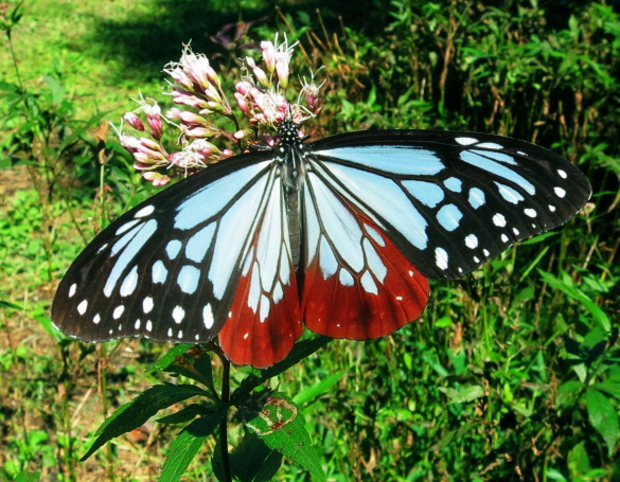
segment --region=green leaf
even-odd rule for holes
[[[600,434],[603,438],[607,446],[609,456],[611,456],[615,447],[618,437],[619,426],[618,413],[615,407],[613,406],[608,398],[596,389],[591,388],[586,391],[586,403],[590,423]]]
[[[590,313],[599,326],[607,333],[609,333],[611,329],[611,324],[609,319],[602,309],[595,304],[589,297],[579,290],[574,281],[569,277],[567,273],[562,273],[562,279],[557,278],[550,273],[539,270],[539,272],[544,282],[548,283],[550,286],[563,292],[570,297],[581,303]]]
[[[465,386],[458,389],[448,388],[444,388],[442,387],[438,389],[445,393],[450,399],[450,403],[465,403],[470,402],[480,397],[484,396],[484,390],[482,386],[476,385],[471,385],[469,386]]]
[[[245,424],[262,439],[268,447],[291,459],[309,471],[313,478],[320,481],[326,481],[326,477],[323,471],[317,454],[311,443],[310,437],[305,428],[305,422],[302,416],[298,416],[299,408],[288,397],[278,394],[268,399],[268,403],[264,405],[258,416]]]
[[[175,345],[158,359],[151,367],[152,370],[159,371],[163,371],[167,370],[170,366],[174,364],[177,358],[177,357],[185,355],[187,351],[191,349],[195,345],[187,344],[179,344]]]
[[[611,378],[600,382],[593,385],[593,388],[603,391],[619,399],[620,399],[620,380]]]
[[[341,371],[331,375],[317,383],[303,390],[294,397],[293,400],[295,404],[301,405],[309,401],[313,401],[326,392],[340,380],[347,372]]]
[[[241,444],[233,450],[230,456],[230,460],[231,470],[234,476],[242,482],[267,482],[271,480],[281,466],[282,456],[279,452],[268,447],[263,440],[258,437],[255,433],[248,433],[244,438]]]
[[[143,425],[148,419],[159,411],[174,404],[197,395],[207,396],[206,392],[198,387],[191,385],[178,385],[166,384],[152,387],[142,393],[132,401],[119,408],[114,414],[107,418],[95,434],[96,438],[88,451],[80,460],[83,461],[108,441]]]
[[[21,310],[22,308],[21,306],[14,304],[13,303],[0,300],[0,308],[9,308],[17,310]]]
[[[256,370],[256,374],[252,374],[246,377],[238,388],[234,392],[231,397],[232,404],[237,404],[246,399],[248,395],[252,390],[271,378],[280,374],[289,368],[295,365],[301,360],[314,353],[333,339],[324,336],[320,336],[313,339],[300,341],[296,343],[290,353],[284,360],[265,370],[261,371]]]
[[[208,413],[212,408],[212,406],[207,406],[199,404],[191,404],[179,411],[173,414],[163,417],[157,419],[156,422],[163,424],[175,424],[186,423],[200,415],[204,415]]]
[[[568,454],[568,466],[571,476],[571,480],[579,480],[579,478],[590,470],[590,461],[585,446],[585,441],[582,441],[573,447]]]
[[[163,465],[161,473],[158,480],[164,482],[175,482],[181,478],[192,460],[203,445],[206,438],[212,434],[226,415],[228,410],[228,404],[220,403],[213,407],[212,413],[207,416],[202,417],[189,424],[179,435],[170,446],[170,450],[167,458]]]

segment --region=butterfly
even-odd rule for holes
[[[280,143],[273,148],[243,154],[215,164],[151,197],[110,224],[78,256],[59,285],[52,307],[52,319],[60,330],[86,341],[101,341],[123,337],[143,336],[158,341],[202,343],[218,338],[220,347],[233,364],[268,367],[287,356],[304,327],[327,337],[366,340],[387,336],[422,315],[429,299],[429,279],[454,279],[469,273],[516,242],[562,225],[579,211],[592,194],[589,182],[575,166],[549,150],[522,141],[486,134],[443,131],[395,130],[346,133],[308,143],[299,140],[298,126],[286,120],[279,128]]]

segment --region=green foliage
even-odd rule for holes
[[[337,1],[317,13],[290,4],[281,9],[278,29],[272,20],[254,23],[246,35],[233,40],[230,47],[261,40],[276,30],[288,29],[290,39],[301,41],[308,56],[299,63],[324,67],[327,97],[316,129],[326,134],[365,128],[447,128],[507,134],[550,147],[580,166],[591,178],[595,193],[587,212],[555,234],[524,243],[461,282],[435,284],[425,316],[387,339],[364,343],[319,338],[300,342],[286,360],[266,371],[234,368],[227,389],[224,365],[206,356],[185,358],[186,346],[175,347],[147,372],[161,346],[138,340],[111,343],[97,349],[65,338],[59,342],[47,316],[54,284],[91,236],[118,213],[150,195],[130,171],[130,162],[116,141],[106,140],[99,108],[85,104],[84,98],[101,98],[109,111],[136,94],[136,79],[155,79],[166,60],[151,39],[171,36],[205,5],[189,1],[174,14],[167,1],[116,2],[104,13],[97,1],[80,20],[111,15],[100,22],[67,26],[65,4],[41,2],[45,21],[62,27],[50,38],[23,24],[35,14],[31,4],[22,4],[2,17],[0,29],[29,49],[16,56],[12,45],[0,57],[8,77],[1,79],[0,204],[0,479],[74,481],[94,477],[110,480],[177,480],[184,474],[193,480],[283,480],[521,480],[600,481],[620,478],[619,448],[620,358],[618,335],[619,158],[620,102],[620,15],[603,2],[501,2],[421,1],[361,2],[364,15],[358,18]],[[192,31],[213,35],[226,23],[259,19],[273,13],[260,2],[252,2],[240,12],[224,2],[212,2],[213,30],[192,22]],[[234,75],[235,59],[248,51],[220,49],[217,62]],[[114,412],[87,447],[84,437],[109,411]],[[162,384],[161,377],[183,377],[178,385]],[[153,51],[136,62],[146,39]],[[112,45],[95,41],[121,31]],[[136,436],[139,426],[151,432],[145,442]],[[144,67],[151,58],[163,58],[152,71]],[[23,61],[15,71],[12,59],[24,55]],[[161,31],[149,32],[148,25],[160,25]],[[181,51],[180,41],[165,48]],[[155,428],[147,418],[159,414]]]

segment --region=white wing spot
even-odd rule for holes
[[[195,340],[198,340],[196,341],[200,340],[200,335],[198,334],[195,335]]]
[[[458,137],[454,139],[458,144],[463,145],[470,145],[475,144],[479,142],[478,139],[473,138],[469,137]]]
[[[155,209],[153,205],[148,205],[136,212],[134,216],[136,218],[141,218],[149,215],[153,213]]]
[[[492,142],[484,142],[486,143],[481,143],[475,147],[482,148],[483,148],[495,150],[500,150],[504,147],[499,144]]]
[[[77,310],[80,315],[84,315],[87,310],[88,306],[88,302],[87,300],[83,300],[77,307]]]
[[[506,225],[506,221],[505,217],[501,214],[500,213],[496,213],[493,217],[492,219],[494,224],[499,227],[505,227]]]
[[[77,284],[75,283],[73,283],[70,287],[68,295],[69,298],[72,298],[75,294],[77,288]]]
[[[554,212],[556,211],[556,207],[552,205],[549,205],[549,210],[550,212]]]
[[[124,279],[121,285],[119,293],[122,297],[126,297],[131,295],[135,290],[137,286],[138,280],[138,268],[135,264],[127,276]]]
[[[484,256],[488,258],[490,256],[490,252],[486,249],[483,249],[483,254],[486,255]]]
[[[168,272],[164,264],[161,260],[157,260],[153,265],[151,270],[152,282],[156,284],[159,283],[164,283],[166,280]]]
[[[469,192],[468,201],[471,206],[475,209],[477,209],[481,206],[485,204],[486,201],[484,192],[478,188],[472,188]]]
[[[514,234],[516,235],[514,236],[518,236],[520,235],[520,231],[516,228],[514,228],[512,229]]]
[[[139,330],[141,325],[141,320],[139,319],[137,319],[134,325],[134,329],[137,330]]]
[[[341,285],[346,286],[353,286],[354,284],[354,279],[350,272],[346,269],[345,268],[341,268],[339,272],[339,274],[338,278]]]
[[[507,243],[509,242],[509,239],[507,235],[503,233],[502,233],[500,238],[502,242]]]
[[[248,339],[249,337],[249,333],[245,333],[243,336],[243,339]]]
[[[445,249],[439,247],[435,249],[435,262],[438,268],[442,270],[446,270],[448,267],[448,254]]]
[[[529,208],[525,209],[524,208],[524,213],[529,217],[534,218],[538,215],[537,214],[536,210]]]
[[[203,319],[203,323],[206,329],[208,330],[212,329],[212,328],[214,324],[214,319],[211,304],[209,303],[204,306],[202,313]]]
[[[143,311],[146,315],[147,314],[151,312],[154,306],[153,298],[149,296],[144,298],[142,305]]]
[[[560,198],[564,198],[566,194],[566,192],[563,188],[559,187],[554,187],[554,191],[556,195]]]
[[[115,320],[120,318],[121,317],[123,313],[125,308],[124,305],[120,305],[116,307],[113,312],[113,317]]]
[[[270,306],[271,304],[269,299],[265,295],[261,295],[260,302],[259,315],[259,319],[260,323],[264,323],[266,320],[269,314],[270,310]]]
[[[475,263],[480,263],[480,259],[476,256],[474,256],[473,259]]]
[[[398,301],[402,301],[403,299],[403,297],[401,296],[397,296],[394,298]]]
[[[181,322],[185,316],[185,311],[182,307],[177,305],[173,310],[172,315],[172,316],[174,320],[177,324]]]
[[[378,288],[371,274],[367,271],[365,271],[360,280],[363,288],[366,292],[371,294],[378,295]]]
[[[465,243],[468,248],[473,249],[477,248],[478,244],[478,237],[473,234],[471,234],[465,237]]]
[[[170,260],[174,260],[177,256],[181,249],[182,245],[181,241],[174,239],[169,241],[165,248],[165,250]]]
[[[408,273],[410,277],[413,277],[415,273],[413,272],[415,271],[409,270]]]
[[[146,324],[146,329],[148,332],[152,332],[153,326],[152,321],[150,320],[148,320]]]
[[[560,177],[564,179],[566,179],[567,178],[567,174],[564,170],[560,169],[558,169],[557,172]]]
[[[167,336],[170,337],[174,336],[173,335],[173,333],[172,328],[169,328],[167,332]]]
[[[120,235],[126,232],[131,229],[135,226],[141,221],[135,219],[126,223],[116,230],[115,235]]]
[[[183,331],[181,330],[179,330],[177,337],[178,339],[182,339],[183,337]]]
[[[93,323],[95,324],[99,324],[101,320],[101,318],[99,314],[96,314],[93,319]]]

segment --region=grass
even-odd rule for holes
[[[433,282],[432,298],[423,318],[385,339],[369,342],[335,341],[266,384],[300,401],[307,428],[329,481],[418,480],[620,480],[618,461],[620,374],[618,343],[618,209],[620,168],[617,136],[620,120],[617,77],[620,18],[612,9],[596,2],[579,5],[568,2],[562,11],[514,1],[497,10],[489,3],[393,1],[376,15],[337,17],[345,8],[340,2],[321,7],[321,17],[311,9],[287,5],[279,15],[265,2],[211,2],[39,2],[24,5],[25,15],[11,33],[24,85],[36,97],[40,111],[27,117],[13,97],[4,94],[0,192],[0,480],[155,480],[179,426],[149,423],[100,449],[85,463],[79,462],[103,417],[168,376],[152,374],[146,369],[165,348],[142,340],[125,340],[94,346],[63,338],[50,326],[49,309],[55,288],[70,262],[107,220],[148,195],[110,139],[105,147],[96,141],[100,112],[115,122],[140,90],[154,97],[160,89],[162,65],[178,58],[182,43],[192,39],[193,49],[207,53],[234,78],[234,56],[207,39],[227,23],[268,18],[252,27],[250,37],[257,41],[278,28],[300,37],[311,64],[326,66],[328,95],[316,134],[372,127],[455,128],[503,133],[552,147],[580,166],[593,182],[595,196],[586,211],[550,237],[517,246],[461,282]],[[187,480],[213,480],[211,462],[215,443],[209,438],[187,473]],[[308,474],[286,459],[275,480],[310,480]],[[2,82],[17,83],[8,49],[1,49]],[[47,137],[24,120],[40,119],[41,111],[55,114]],[[244,436],[239,424],[232,423],[228,441],[236,447]],[[250,370],[236,367],[231,376],[235,388]],[[105,190],[100,184],[99,154],[111,156],[103,171]],[[221,381],[222,365],[214,361],[214,380]],[[11,157],[22,161],[11,168]]]

